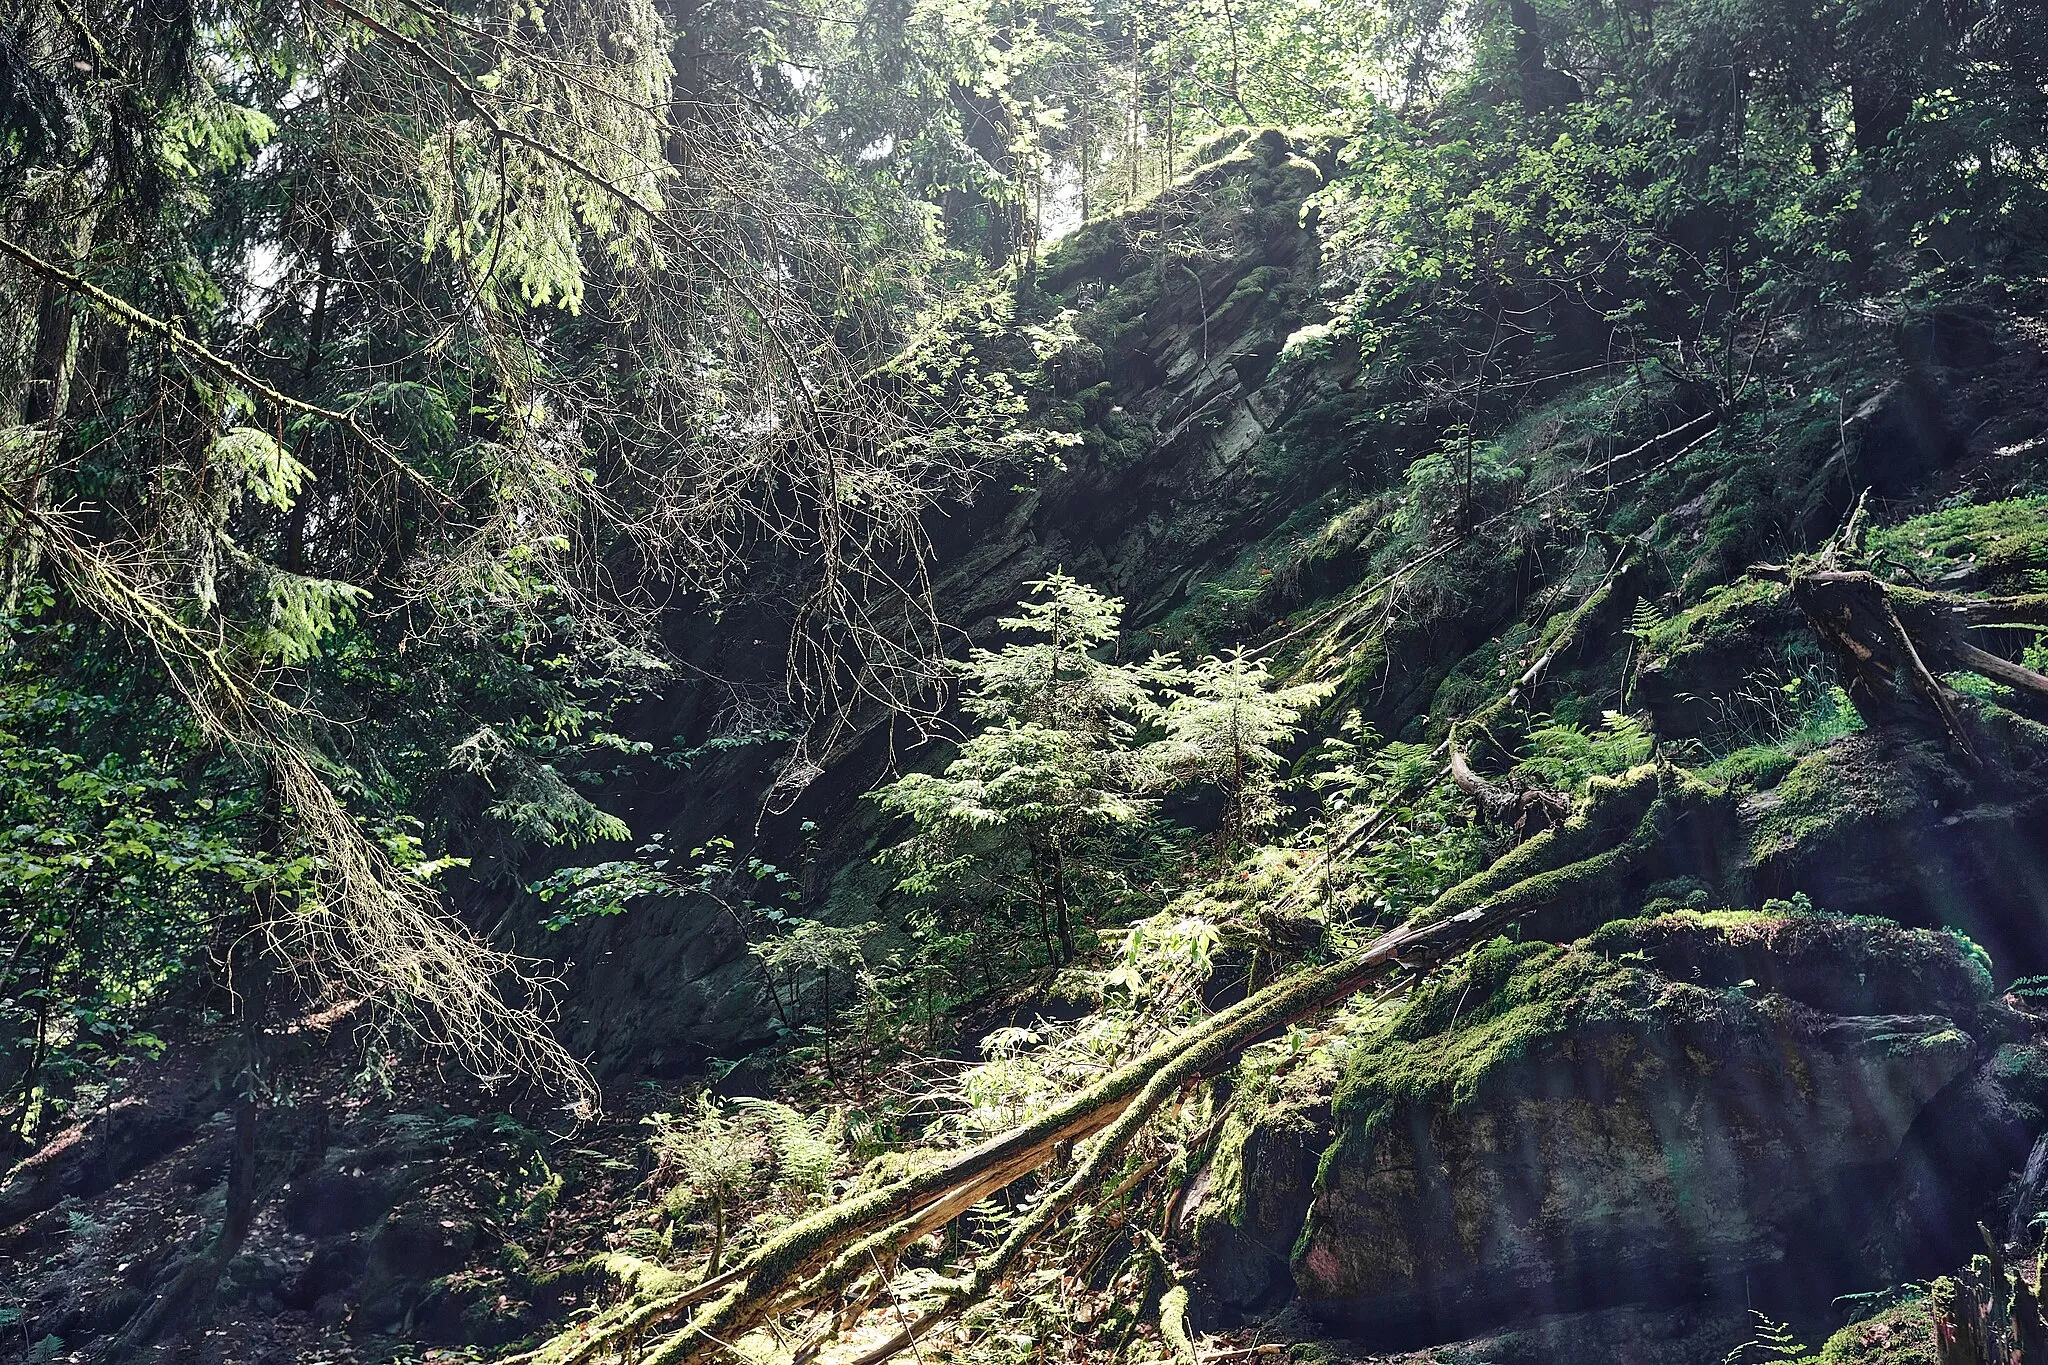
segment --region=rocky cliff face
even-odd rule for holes
[[[1092,223],[1050,250],[1031,284],[1018,298],[998,300],[1010,326],[1066,320],[1073,335],[1047,356],[990,353],[979,363],[1011,369],[1036,426],[1072,437],[1060,466],[997,471],[969,503],[948,507],[929,527],[937,554],[933,594],[939,618],[982,640],[1032,581],[1057,568],[1129,601],[1133,626],[1147,625],[1184,600],[1191,582],[1227,568],[1240,553],[1346,476],[1342,453],[1308,412],[1331,381],[1314,368],[1274,368],[1286,336],[1317,315],[1317,239],[1303,201],[1323,184],[1335,150],[1270,131],[1227,138],[1183,184],[1140,214]],[[575,936],[565,1013],[573,1046],[593,1054],[605,1075],[673,1075],[715,1055],[736,1055],[763,1038],[771,1016],[736,920],[701,904],[650,901]],[[762,743],[706,753],[684,774],[653,772],[610,798],[640,836],[661,832],[678,848],[724,834],[779,865],[806,872],[808,910],[846,923],[875,918],[887,883],[867,862],[884,831],[859,798],[894,764],[921,758],[902,749],[913,737],[885,711],[855,715],[802,800],[785,815],[760,818],[780,745]],[[772,730],[773,684],[784,658],[773,620],[751,618],[736,631],[691,619],[673,627],[684,658],[712,676],[758,682]],[[732,689],[686,683],[627,718],[634,733],[696,745],[745,731]]]

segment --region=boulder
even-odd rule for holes
[[[1932,471],[1956,463],[1964,453],[1964,434],[1955,427],[1951,409],[1955,400],[1943,377],[1918,366],[1880,389],[1846,419],[1843,429],[1844,456],[1855,486],[1872,488],[1882,497],[1901,497],[1914,490]]]
[[[1227,1306],[1258,1308],[1284,1273],[1311,1314],[1341,1330],[1388,1344],[1453,1339],[1494,1324],[1628,1303],[1811,1301],[1901,1276],[1931,1253],[1930,1227],[1973,1229],[1976,1209],[2001,1177],[2021,1110],[2005,1100],[1993,1056],[2030,1026],[1995,997],[1983,954],[1952,934],[1812,913],[1680,912],[1615,923],[1569,946],[1499,940],[1422,990],[1382,1029],[1355,1040],[1319,1135],[1299,1131],[1315,1111],[1297,1096],[1228,1136],[1217,1165],[1241,1167],[1213,1189],[1198,1238],[1210,1291]],[[1947,1170],[1928,1153],[1956,1141],[1998,1160]],[[1323,1146],[1311,1185],[1301,1149]]]
[[[1938,737],[1892,730],[1851,733],[1801,757],[1769,790],[1750,793],[1742,799],[1741,817],[1750,844],[1752,893],[1762,898],[1803,892],[1831,910],[1955,928],[1983,946],[2004,972],[2026,976],[2048,970],[2048,797],[2031,780],[2008,778],[2030,757],[2018,746],[1987,752],[1988,764],[1975,768]],[[1987,726],[1982,744],[2000,737]]]

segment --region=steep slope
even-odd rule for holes
[[[1069,1329],[1084,1357],[1145,1336],[1176,1289],[1194,1330],[1238,1330],[1352,1352],[1525,1331],[1499,1358],[1623,1359],[1663,1331],[1656,1359],[1721,1359],[1756,1304],[1825,1332],[1832,1298],[1955,1269],[1974,1249],[1978,1221],[2024,1230],[2039,1193],[2042,1056],[2026,975],[2048,966],[2048,748],[2031,698],[1973,673],[1882,693],[1799,605],[1823,546],[1877,567],[1890,587],[2019,599],[2045,587],[2040,324],[2013,311],[1953,310],[1907,325],[1869,323],[1782,367],[1863,397],[1846,420],[1738,417],[1657,376],[1530,382],[1481,479],[1446,471],[1441,433],[1388,417],[1393,378],[1315,343],[1325,309],[1312,195],[1334,168],[1335,147],[1271,132],[1226,137],[1178,188],[1135,214],[1094,223],[1050,251],[1029,286],[969,302],[924,340],[1023,397],[1018,430],[1062,439],[1059,466],[1020,461],[932,527],[938,613],[980,643],[1028,582],[1057,567],[1129,600],[1127,648],[1247,643],[1332,690],[1299,750],[1376,731],[1420,747],[1361,841],[1285,846],[1182,905],[1219,926],[1209,1006],[1226,1006],[1283,969],[1322,963],[1443,891],[1468,906],[1537,872],[1500,938],[1444,963],[1417,952],[1406,1005],[1351,1009],[1189,1082],[1181,1133],[1128,1173],[1165,1245],[1121,1244],[1076,1271]],[[613,1083],[614,1119],[594,1133],[551,1135],[535,1113],[407,1075],[380,1094],[345,1026],[304,1030],[251,1228],[224,1265],[211,1260],[234,1136],[217,1039],[199,1030],[171,1066],[0,1187],[0,1274],[24,1351],[89,1359],[389,1357],[425,1343],[491,1347],[546,1331],[592,1303],[659,1299],[703,1254],[635,1120],[681,1098],[665,1084],[774,1036],[745,918],[703,898],[650,899],[547,936],[527,899],[505,895],[472,907],[507,941],[565,962],[567,1036]],[[863,794],[895,766],[940,758],[883,709],[854,715],[788,811],[762,814],[778,761],[779,619],[767,608],[673,625],[683,661],[707,675],[640,706],[625,727],[678,762],[628,764],[603,799],[636,830],[793,869],[806,913],[835,924],[894,923],[906,909],[870,858],[892,833]],[[959,1015],[966,1032],[1107,1010],[1117,988],[1096,960]],[[1458,881],[1397,902],[1386,871],[1423,864],[1435,843]],[[894,1177],[888,1155],[864,1174],[842,1161],[839,1195]],[[1563,846],[1586,875],[1555,885],[1535,861]],[[1837,538],[1867,486],[1876,527]],[[1981,637],[2018,658],[2031,633]],[[1425,798],[1459,823],[1407,820]]]
[[[1967,1219],[2026,1157],[2038,1100],[2039,1055],[2027,1047],[2040,1024],[1996,1000],[1983,965],[1947,935],[1811,914],[1672,911],[1613,923],[1571,946],[1497,943],[1418,997],[1381,1046],[1358,1051],[1322,1109],[1295,1096],[1231,1134],[1217,1160],[1242,1182],[1202,1200],[1204,1258],[1225,1301],[1244,1308],[1285,1293],[1291,1268],[1258,1250],[1289,1247],[1294,1289],[1318,1318],[1380,1340],[1440,1340],[1543,1313],[1702,1299],[1805,1318],[1837,1296],[1949,1269],[1980,1245]],[[1304,1161],[1265,1155],[1300,1145],[1315,1164],[1310,1200]]]
[[[939,619],[982,642],[1031,581],[1057,568],[1131,601],[1137,624],[1153,620],[1348,475],[1340,443],[1314,410],[1330,381],[1314,368],[1274,366],[1286,337],[1318,314],[1317,237],[1304,201],[1323,185],[1335,148],[1269,131],[1223,138],[1183,184],[1142,213],[1095,222],[1051,249],[1030,289],[977,300],[926,343],[935,350],[957,344],[1029,403],[1028,424],[1068,440],[1058,464],[995,469],[970,503],[951,507],[930,529],[937,557],[932,594]],[[779,622],[750,619],[737,633],[683,619],[673,629],[685,659],[719,681],[672,691],[628,719],[637,735],[702,751],[686,773],[644,770],[612,798],[634,831],[686,847],[719,835],[807,878],[806,901],[842,923],[871,919],[885,883],[866,866],[884,831],[860,798],[904,753],[916,735],[886,710],[861,711],[820,758],[822,770],[789,811],[761,818],[783,747],[772,738],[719,752],[720,742],[772,734],[783,655]],[[608,1075],[669,1074],[764,1039],[771,1017],[738,922],[695,903],[645,902],[570,944],[569,1038]],[[736,702],[732,680],[765,699],[751,718]],[[1051,340],[1028,340],[1031,328],[1053,328]]]
[[[1796,402],[1735,410],[1652,369],[1589,380],[1571,367],[1527,382],[1521,416],[1485,445],[1399,411],[1404,376],[1366,372],[1317,344],[1313,310],[1279,381],[1306,395],[1269,422],[1218,421],[1223,446],[1280,475],[1293,499],[1238,522],[1229,478],[1217,518],[1146,520],[1138,570],[1105,549],[1101,508],[1065,507],[1056,561],[1132,594],[1141,644],[1255,641],[1292,673],[1334,685],[1316,735],[1398,734],[1429,753],[1408,760],[1479,811],[1486,856],[1421,922],[1456,926],[1458,909],[1486,903],[1514,935],[1447,969],[1420,950],[1407,1011],[1352,1014],[1244,1062],[1180,1073],[1179,1138],[1128,1172],[1188,1241],[1163,1249],[1077,1218],[1078,1271],[1048,1251],[1037,1272],[1080,1277],[1070,1339],[1100,1347],[1156,1310],[1163,1345],[1277,1311],[1253,1332],[1311,1334],[1297,1308],[1369,1348],[1450,1339],[1560,1313],[1578,1316],[1529,1340],[1577,1341],[1575,1359],[1632,1359],[1656,1315],[1699,1313],[1672,1352],[1717,1360],[1754,1328],[1743,1309],[1765,1304],[1823,1336],[1839,1325],[1830,1301],[1961,1265],[1985,1224],[2012,1229],[2035,1187],[2014,1183],[2041,1128],[2038,1018],[2024,1006],[2048,908],[2039,862],[2045,750],[2039,675],[2016,664],[2041,617],[2032,521],[2041,474],[2038,327],[2024,312],[1941,305],[1903,324],[1856,315],[1819,343],[1795,335],[1771,358],[1774,385],[1828,384],[1867,398],[1826,421]],[[1411,788],[1344,834],[1334,823],[1187,902],[1242,945],[1210,1003],[1227,1004],[1273,963],[1337,959],[1396,907],[1382,877],[1458,831],[1402,823]],[[863,1223],[834,1234],[832,1211],[787,1233],[693,1318],[691,1291],[643,1285],[617,1312],[660,1331],[669,1356],[699,1359],[702,1337],[823,1294],[847,1302],[840,1326],[876,1309],[824,1263]],[[1005,537],[965,551],[966,576],[1006,582],[1018,543]],[[1172,363],[1145,349],[1129,362],[1146,382],[1202,371],[1185,328]],[[1185,466],[1142,464],[1145,495],[1178,510]],[[1963,1320],[1938,1294],[1912,1327],[1914,1350]],[[1089,317],[1153,303],[1157,272],[1108,295]],[[1995,1272],[1972,1273],[2000,1322],[2025,1318]],[[935,1316],[991,1287],[980,1276],[952,1282]],[[1042,430],[1081,425],[1055,400],[1034,409]],[[1093,351],[1052,345],[1088,382]],[[1037,1211],[1065,1209],[1074,1187],[1053,1183]],[[899,1186],[862,1186],[846,1217]],[[1080,997],[1113,1013],[1106,981]],[[1986,629],[1965,649],[1953,621]],[[1009,1267],[1015,1237],[982,1265]],[[786,1287],[814,1269],[828,1289]],[[1214,1044],[1196,1025],[1185,1058]]]

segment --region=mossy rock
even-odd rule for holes
[[[1753,803],[1751,813],[1755,816],[1753,850],[1760,864],[1794,855],[1810,859],[1818,847],[1854,838],[1858,833],[1912,818],[1924,807],[1929,794],[1901,778],[1892,746],[1880,741],[1834,744],[1800,758],[1775,787],[1770,797]]]
[[[1241,278],[1221,302],[1213,307],[1206,322],[1211,328],[1239,328],[1262,311],[1274,311],[1289,301],[1288,286],[1293,273],[1285,267],[1267,265],[1256,267]]]
[[[1924,1295],[1913,1294],[1865,1320],[1847,1325],[1828,1339],[1818,1358],[1820,1365],[1939,1365],[1931,1315]]]
[[[1674,740],[1710,735],[1729,724],[1730,699],[1738,698],[1773,661],[1815,653],[1810,631],[1791,604],[1786,586],[1760,579],[1744,578],[1710,592],[1703,600],[1659,622],[1643,635],[1631,699],[1653,715],[1659,736]]]
[[[1755,895],[1784,897],[1801,890],[1829,909],[1956,929],[1982,945],[2007,977],[2048,970],[2048,945],[2038,927],[2048,920],[2048,796],[1988,780],[1940,738],[1923,734],[1868,731],[1846,735],[1800,758],[1770,791],[1747,794],[1739,808],[1750,846]]]
[[[1312,1059],[1278,1086],[1253,1099],[1238,1097],[1220,1132],[1214,1154],[1190,1202],[1190,1222],[1207,1292],[1236,1309],[1269,1309],[1287,1298],[1295,1288],[1288,1262],[1288,1250],[1307,1216],[1319,1156],[1329,1137],[1329,1094],[1337,1075],[1326,1059]]]
[[[1777,744],[1759,744],[1746,746],[1721,757],[1708,767],[1705,775],[1732,787],[1754,792],[1771,790],[1795,768],[1801,755]]]
[[[1787,1003],[1844,1015],[1941,1016],[1971,1024],[1991,999],[1991,978],[1973,945],[1952,935],[1904,928],[1884,921],[1812,915],[1680,911],[1611,924],[1571,946],[1496,940],[1472,954],[1460,968],[1421,990],[1376,1046],[1362,1049],[1335,1098],[1334,1110],[1347,1141],[1365,1141],[1397,1110],[1417,1104],[1441,1104],[1454,1111],[1476,1103],[1505,1083],[1513,1093],[1524,1083],[1514,1073],[1520,1063],[1614,1030],[1726,1033],[1733,1040],[1781,1030]],[[1951,1029],[1936,1029],[1900,1038],[1945,1051],[1956,1042]]]
[[[1638,958],[1672,980],[1716,987],[1738,987],[1748,983],[1815,1009],[1842,1015],[1935,1013],[1977,1026],[1993,992],[1988,961],[1976,945],[1945,931],[1905,928],[1884,920],[1829,915],[1687,910],[1609,924],[1585,939],[1585,946],[1612,959]]]
[[[1891,569],[1897,576],[2005,593],[2048,592],[2048,495],[1941,510],[1893,526],[1873,529],[1866,538],[1866,551],[1880,570]]]
[[[1936,1097],[1975,1068],[2003,1036],[1988,974],[1972,945],[1949,934],[1818,914],[1682,911],[1613,924],[1572,945],[1495,941],[1420,989],[1391,1025],[1358,1043],[1332,1104],[1333,1141],[1320,1162],[1314,1201],[1295,1248],[1293,1275],[1312,1313],[1366,1333],[1460,1335],[1534,1311],[1632,1299],[1654,1301],[1802,1256],[1820,1261],[1822,1276],[1844,1276],[1902,1236],[1884,1200],[1835,1201],[1837,1181],[1905,1181],[1907,1138]],[[1255,1191],[1262,1173],[1247,1169],[1242,1182]]]
[[[1276,170],[1273,181],[1275,197],[1281,200],[1302,200],[1322,189],[1325,183],[1325,176],[1321,167],[1307,157],[1290,153]]]
[[[2036,1043],[2015,1041],[1999,1047],[1988,1068],[1990,1075],[2030,1129],[2048,1131],[2048,1048]]]
[[[1752,1355],[1731,1356],[1754,1331],[1754,1318],[1730,1305],[1703,1303],[1667,1308],[1632,1305],[1574,1313],[1553,1314],[1504,1331],[1401,1354],[1372,1356],[1373,1365],[1645,1365],[1727,1365],[1731,1358],[1750,1362]]]

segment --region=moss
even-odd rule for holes
[[[1085,282],[1107,283],[1129,272],[1133,260],[1127,216],[1113,215],[1085,223],[1048,248],[1036,276],[1036,286],[1054,296],[1067,300],[1077,286]]]
[[[1714,458],[1717,472],[1711,511],[1689,573],[1693,578],[1710,581],[1735,574],[1767,553],[1775,530],[1772,512],[1783,500],[1781,452],[1743,442],[1715,440],[1704,448]]]
[[[1580,914],[1598,914],[1606,898],[1618,890],[1620,877],[1655,845],[1663,830],[1682,811],[1725,794],[1688,775],[1646,764],[1615,778],[1595,777],[1589,781],[1587,796],[1564,824],[1536,835],[1440,897],[1416,922],[1426,925],[1475,907],[1503,916],[1521,914],[1569,897],[1580,902]]]
[[[1712,779],[1733,786],[1760,791],[1773,789],[1798,763],[1798,755],[1779,745],[1759,744],[1741,748],[1715,761],[1704,772]]]
[[[1959,572],[1971,572],[1979,585],[1997,591],[2018,592],[2048,590],[2048,497],[2034,497],[1942,510],[1911,519],[1893,527],[1873,529],[1866,538],[1867,551],[1883,567],[1890,564],[1928,581]]]
[[[1286,1358],[1288,1365],[1344,1365],[1351,1357],[1337,1355],[1327,1346],[1317,1342],[1296,1342],[1288,1344]]]
[[[915,1147],[882,1152],[870,1160],[859,1176],[855,1188],[857,1192],[865,1193],[892,1187],[905,1180],[929,1172],[941,1164],[940,1157],[930,1152]]]
[[[626,1253],[608,1252],[593,1258],[590,1264],[634,1293],[648,1295],[667,1293],[687,1286],[692,1277]]]
[[[1776,901],[1763,912],[1742,910],[1680,911],[1608,923],[1582,941],[1584,947],[1614,960],[1636,960],[1671,978],[1722,988],[1748,983],[1757,990],[1780,993],[1816,1009],[1843,1015],[1910,1014],[1936,1010],[1969,1025],[1993,996],[1989,968],[1976,944],[1950,931],[1907,928],[1884,919],[1792,911]]]
[[[1232,1105],[1220,1130],[1209,1168],[1209,1186],[1201,1205],[1199,1221],[1203,1226],[1215,1221],[1241,1227],[1246,1222],[1246,1144],[1264,1115],[1248,1105]],[[1203,1241],[1204,1227],[1197,1227],[1197,1242]]]
[[[1442,1103],[1454,1110],[1479,1096],[1490,1078],[1540,1044],[1564,1036],[1580,1013],[1617,1008],[1619,994],[1642,973],[1581,949],[1497,939],[1470,954],[1461,967],[1422,987],[1381,1037],[1359,1050],[1332,1100],[1341,1133],[1340,1142],[1325,1154],[1319,1182],[1346,1145],[1369,1141],[1373,1132],[1400,1109],[1415,1104]]]
[[[1646,933],[1678,927],[1700,930],[1713,937],[1732,940],[1757,930],[1782,925],[1784,916],[1768,912],[1739,909],[1702,910],[1686,908],[1637,919],[1615,921],[1596,931],[1585,940],[1586,946],[1611,955],[1641,950]]]
[[[1187,155],[1187,162],[1192,167],[1206,166],[1236,153],[1252,138],[1255,130],[1244,126],[1234,126],[1198,139]]]
[[[1273,178],[1274,198],[1282,203],[1302,200],[1323,188],[1325,180],[1322,170],[1314,162],[1291,152],[1275,170]]]
[[[1260,1194],[1273,1196],[1276,1146],[1295,1141],[1310,1160],[1326,1139],[1328,1099],[1341,1078],[1338,1049],[1319,1046],[1302,1055],[1289,1054],[1283,1047],[1252,1051],[1237,1071],[1237,1087],[1221,1125],[1208,1167],[1208,1186],[1200,1203],[1195,1240],[1201,1246],[1212,1244],[1221,1225],[1240,1230],[1258,1230]]]
[[[1702,601],[1657,624],[1644,636],[1643,645],[1646,656],[1671,657],[1701,646],[1728,645],[1752,639],[1759,619],[1782,608],[1788,599],[1788,589],[1782,584],[1746,577],[1731,584],[1713,589]]]
[[[1452,1113],[1483,1098],[1497,1080],[1546,1048],[1593,1049],[1605,1034],[1703,1026],[1707,1036],[1773,1035],[1786,999],[1842,1015],[1945,1013],[1967,1026],[1991,998],[1991,980],[1965,940],[1947,932],[1907,929],[1881,919],[1724,909],[1679,911],[1611,923],[1567,946],[1495,939],[1420,989],[1386,1029],[1357,1050],[1332,1102],[1341,1138],[1324,1156],[1324,1172],[1396,1114],[1423,1105]],[[1969,1053],[1975,1046],[1961,1027],[1901,1032],[1897,1049]],[[2016,1053],[2009,1064],[2017,1073],[2035,1062]]]
[[[1211,650],[1245,637],[1278,615],[1301,580],[1303,566],[1315,558],[1332,525],[1343,518],[1318,500],[1298,510],[1267,535],[1245,548],[1227,568],[1204,575],[1190,587],[1188,598],[1145,629],[1137,639],[1138,648],[1192,646]],[[1269,481],[1283,481],[1303,472],[1295,462],[1303,453],[1290,444],[1267,442],[1263,446],[1279,466],[1262,472]]]
[[[1863,754],[1843,745],[1832,745],[1800,757],[1775,786],[1772,801],[1760,811],[1752,847],[1759,861],[1812,847],[1848,827],[1905,815],[1918,799],[1910,789],[1862,760]]]
[[[1488,639],[1454,665],[1438,687],[1429,704],[1428,713],[1433,724],[1446,725],[1459,718],[1477,716],[1494,708],[1489,705],[1502,695],[1526,666],[1527,659],[1542,651],[1540,646],[1531,647],[1528,626],[1518,625],[1498,636]],[[1502,755],[1512,761],[1513,753]]]
[[[564,1173],[548,1169],[544,1164],[540,1167],[545,1173],[533,1194],[525,1200],[516,1215],[516,1222],[523,1227],[537,1227],[557,1206],[566,1188],[567,1182]]]
[[[1248,301],[1262,298],[1291,279],[1291,272],[1285,267],[1265,265],[1255,268],[1246,274],[1233,289],[1221,306],[1221,310],[1227,310]]]
[[[2005,1044],[1995,1052],[1990,1067],[1990,1073],[2000,1091],[2009,1098],[2030,1130],[2039,1129],[2048,1124],[2048,1047],[2032,1044]]]
[[[1923,1291],[1915,1291],[1870,1318],[1846,1326],[1829,1338],[1818,1357],[1819,1365],[1937,1365],[1932,1319]]]
[[[1097,250],[1085,261],[1063,261],[1056,273],[1068,282],[1088,281],[1093,287],[1084,294],[1069,290],[1061,297],[1080,309],[1072,324],[1079,336],[1106,356],[1121,356],[1142,348],[1140,341],[1148,326],[1163,319],[1172,281],[1153,264],[1130,257],[1127,243],[1119,232],[1096,231],[1104,226],[1098,222],[1067,240],[1079,249],[1086,243]],[[1086,296],[1100,294],[1096,302],[1089,303]]]

